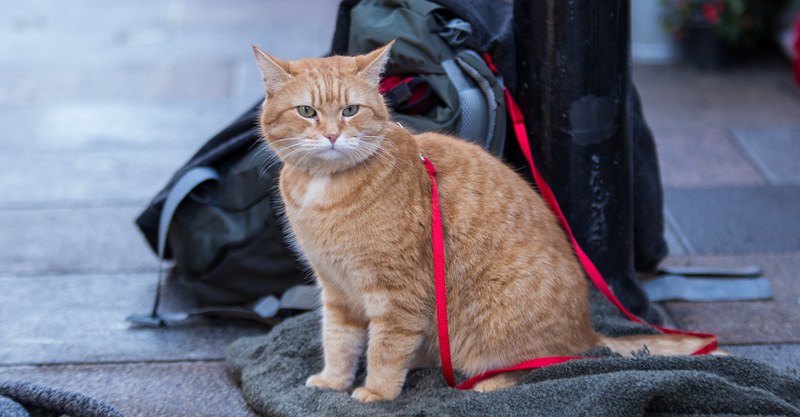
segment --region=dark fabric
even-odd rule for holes
[[[272,163],[278,159],[266,145],[260,144],[228,155],[214,166],[219,174],[219,182],[207,190],[201,186],[179,205],[172,220],[168,235],[176,267],[182,283],[189,287],[200,306],[241,304],[251,302],[268,295],[280,295],[290,287],[306,283],[310,278],[284,240],[285,233],[279,220],[280,205],[277,187],[280,166]]]
[[[93,398],[77,393],[55,388],[51,388],[27,382],[0,382],[0,417],[125,417],[114,408]]]
[[[663,191],[655,141],[653,135],[644,118],[641,100],[637,90],[634,85],[631,101],[633,109],[633,190],[634,222],[634,265],[636,270],[649,273],[655,272],[659,262],[667,256],[668,249],[664,236]]]
[[[189,170],[196,167],[206,165],[214,165],[228,156],[244,148],[248,148],[261,138],[258,129],[258,117],[261,101],[259,101],[236,120],[207,141],[184,166],[177,171],[162,190],[153,198],[147,207],[136,220],[137,225],[144,235],[152,250],[157,253],[158,227],[162,207],[173,185]],[[165,248],[165,259],[172,259],[172,254],[168,243]]]
[[[525,377],[516,387],[485,393],[452,389],[446,385],[440,366],[410,371],[401,394],[396,400],[363,404],[351,398],[350,393],[317,388],[306,388],[303,383],[311,375],[321,371],[323,365],[319,312],[312,312],[283,322],[267,335],[240,339],[229,348],[226,356],[230,373],[241,385],[245,400],[256,412],[270,416],[553,416],[606,416],[751,415],[800,416],[800,378],[753,359],[731,356],[647,356],[624,358],[603,347],[594,348],[582,355],[600,358],[568,362],[535,371]],[[597,292],[593,291],[591,300],[593,325],[600,333],[615,336],[654,332],[650,328],[630,322]],[[363,358],[354,387],[362,385],[365,377]],[[457,382],[464,382],[463,376],[457,376]]]

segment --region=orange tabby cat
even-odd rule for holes
[[[680,336],[645,336],[611,339],[597,334],[590,325],[587,280],[570,244],[542,198],[517,174],[477,146],[452,137],[430,133],[413,135],[391,121],[378,87],[391,44],[365,56],[281,61],[254,47],[267,90],[261,119],[264,137],[284,163],[279,186],[290,226],[322,289],[324,370],[308,379],[305,385],[345,390],[352,385],[359,357],[367,350],[367,382],[351,394],[362,402],[397,398],[409,368],[439,364],[431,233],[431,182],[419,154],[431,160],[438,172],[446,256],[448,315],[453,367],[470,377],[491,369],[507,367],[532,358],[574,354],[602,344],[624,354],[642,348],[644,342],[653,354],[689,353],[703,346],[702,340]],[[477,391],[487,391],[514,385],[523,373],[501,374],[474,387]]]

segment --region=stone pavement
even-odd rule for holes
[[[338,0],[141,0],[131,4],[102,1],[0,0],[0,380],[23,380],[80,392],[111,404],[128,416],[253,416],[224,370],[223,349],[238,337],[266,332],[262,326],[243,322],[199,319],[187,324],[160,329],[131,328],[124,317],[149,310],[155,288],[156,260],[132,222],[149,199],[204,141],[259,99],[262,90],[250,43],[286,60],[324,55],[330,42]],[[796,370],[800,367],[800,217],[796,214],[800,192],[800,91],[792,84],[786,64],[769,57],[723,73],[700,73],[684,66],[636,67],[633,74],[658,143],[666,195],[668,237],[673,255],[665,262],[674,265],[762,265],[774,289],[775,300],[740,303],[664,303],[665,310],[681,328],[716,332],[728,350]],[[188,304],[167,286],[167,309]]]

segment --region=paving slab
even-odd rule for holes
[[[684,256],[690,254],[683,239],[676,231],[676,229],[667,210],[665,208],[665,225],[664,238],[667,244],[669,256]]]
[[[800,126],[792,128],[763,128],[733,129],[733,135],[741,146],[773,185],[800,185]]]
[[[768,345],[732,345],[721,346],[721,349],[725,350],[733,354],[760,360],[768,363],[776,368],[789,371],[796,374],[800,369],[800,344],[770,344]]]
[[[154,271],[157,267],[157,259],[134,224],[134,220],[144,208],[145,204],[130,206],[116,206],[106,201],[103,207],[89,207],[0,210],[0,276],[68,274],[89,273],[105,273]]]
[[[175,171],[187,161],[196,149],[145,151],[139,150],[96,152],[62,152],[27,154],[0,154],[0,204],[11,203],[43,203],[55,201],[89,201],[118,200],[149,201],[167,182]]]
[[[758,60],[736,66],[726,71],[700,71],[684,65],[672,65],[656,66],[638,65],[633,68],[634,82],[641,96],[646,119],[657,138],[666,129],[702,130],[711,127],[796,127],[800,108],[800,90],[794,85],[790,65],[781,57],[775,54],[764,56]]]
[[[50,27],[54,30],[68,30],[72,32],[94,31],[100,28],[124,25],[132,25],[153,24],[165,21],[168,8],[174,1],[140,0],[135,3],[112,4],[98,0],[84,0],[70,4],[45,0],[29,0],[23,3],[3,2],[10,6],[3,9],[4,13],[0,20],[7,24],[3,26],[8,32],[29,33],[35,30],[45,30]]]
[[[111,405],[127,417],[153,417],[157,416],[184,417],[208,416],[221,417],[253,417],[257,416],[244,402],[240,390],[228,376],[225,363],[220,361],[195,362],[84,365],[12,366],[0,366],[0,381],[24,381],[68,390],[90,396]]]
[[[46,103],[71,100],[174,99],[201,99],[224,98],[231,95],[231,88],[234,83],[233,63],[226,61],[196,59],[191,61],[164,61],[110,65],[61,65],[57,71],[51,71],[48,67],[32,69],[28,66],[14,67],[7,65],[0,68],[0,104],[19,104]]]
[[[689,132],[676,129],[664,129],[662,133],[655,136],[663,186],[667,188],[705,188],[731,186],[765,185],[767,183],[758,170],[738,148],[729,131],[725,128],[714,128],[710,127]]]
[[[0,32],[3,40],[0,44],[0,49],[4,52],[16,52],[19,46],[28,47],[27,52],[32,56],[37,52],[59,51],[59,55],[74,59],[83,50],[84,44],[74,45],[70,48],[62,48],[72,39],[81,38],[88,42],[84,45],[88,47],[105,41],[103,36],[95,36],[102,32],[117,31],[122,27],[152,26],[163,25],[166,21],[166,12],[170,2],[164,1],[146,0],[125,4],[115,4],[99,1],[89,1],[71,2],[71,4],[49,1],[30,0],[23,3],[3,1],[3,12],[0,16]]]
[[[9,277],[0,278],[0,317],[6,318],[0,328],[0,365],[12,365],[115,362],[173,361],[184,360],[218,360],[223,358],[226,347],[240,337],[265,333],[269,328],[259,324],[242,320],[231,320],[196,318],[180,324],[159,328],[138,327],[127,322],[126,317],[132,314],[147,314],[152,309],[156,277],[153,273],[139,274],[70,275]],[[165,298],[161,311],[174,311],[185,307],[186,292],[165,291]]]
[[[198,149],[211,137],[254,104],[256,100],[250,101],[245,105],[232,101],[185,101],[74,103],[54,106],[43,113],[36,150],[41,151],[64,150],[111,150],[130,149],[151,150]]]
[[[679,328],[692,331],[709,332],[717,335],[721,344],[726,345],[773,344],[800,343],[800,282],[797,278],[797,272],[800,268],[800,254],[782,255],[716,256],[710,257],[671,257],[664,261],[664,265],[685,265],[727,267],[741,267],[754,264],[759,265],[763,268],[763,276],[770,281],[774,297],[772,300],[737,302],[694,303],[678,301],[662,303]]]
[[[706,189],[665,190],[665,203],[677,227],[698,255],[725,254],[759,254],[800,252],[800,217],[797,209],[800,205],[800,187],[794,186],[777,187],[766,186]]]
[[[0,137],[0,153],[17,153],[74,151],[157,150],[198,149],[208,139],[258,101],[254,98],[246,103],[230,100],[219,101],[107,102],[73,102],[48,106],[37,110],[0,108],[0,123],[3,127]]]
[[[27,108],[0,106],[0,147],[0,153],[8,150],[13,149],[21,144],[30,143],[35,140],[35,131],[41,117],[42,112],[40,108],[30,107]]]
[[[225,2],[217,0],[198,0],[183,3],[183,12],[180,16],[180,23],[182,27],[198,26],[208,28],[274,25],[303,27],[308,25],[297,24],[304,21],[325,22],[322,27],[330,30],[328,37],[332,36],[339,0],[295,0],[290,3],[274,0],[270,1],[258,0],[233,0]]]
[[[180,45],[183,50],[171,52],[170,56],[174,58],[185,58],[200,56],[228,57],[250,64],[254,60],[253,50],[251,45],[255,45],[272,55],[281,59],[290,60],[312,57],[320,57],[329,54],[335,19],[333,14],[330,19],[323,22],[312,21],[306,25],[295,25],[290,21],[286,21],[279,24],[271,25],[268,30],[251,28],[246,30],[241,29],[233,33],[229,33],[223,30],[216,32],[190,28],[173,32],[173,42],[159,47],[166,52],[176,47],[171,45]]]

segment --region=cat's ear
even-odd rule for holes
[[[278,86],[289,78],[287,62],[273,57],[267,54],[257,47],[253,45],[254,52],[257,60],[258,65],[262,74],[265,85],[266,91],[270,93],[274,92]]]
[[[380,83],[381,79],[381,75],[388,60],[390,50],[394,42],[394,40],[385,46],[366,55],[360,56],[358,58],[358,63],[359,73],[371,84],[377,87]]]

